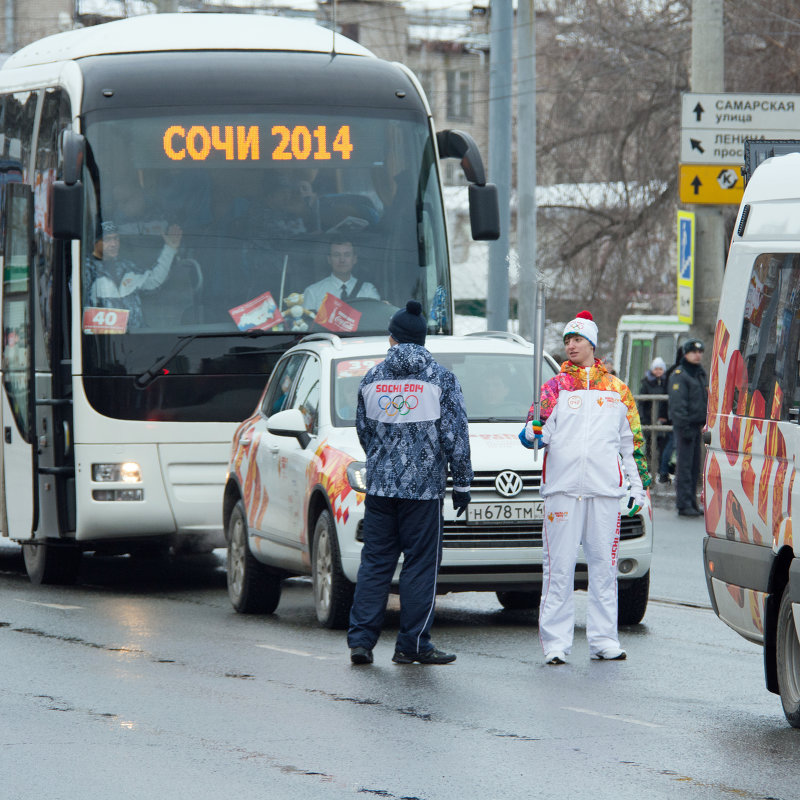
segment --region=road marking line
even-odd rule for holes
[[[267,649],[289,654],[312,658],[319,660],[330,660],[331,657],[318,655],[309,652],[286,648],[282,648],[263,644],[259,644],[255,646],[263,649]]]
[[[562,710],[566,710],[593,716],[595,716],[621,722],[655,728],[660,728],[664,726],[639,720],[632,718],[598,712],[587,709],[572,707],[562,707]]]
[[[63,610],[81,610],[85,608],[81,606],[61,604],[37,602],[15,598],[16,601],[37,606],[45,607]]]

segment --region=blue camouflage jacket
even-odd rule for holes
[[[367,494],[389,497],[428,500],[441,498],[445,495],[447,468],[451,471],[454,487],[467,492],[473,478],[467,417],[463,396],[458,380],[450,371],[438,364],[423,346],[408,343],[392,347],[384,361],[370,370],[364,377],[359,388],[356,429],[367,458]]]

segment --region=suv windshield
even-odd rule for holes
[[[523,422],[526,418],[533,397],[533,358],[529,355],[496,354],[495,353],[434,353],[435,359],[454,373],[461,385],[470,422]],[[349,426],[355,423],[358,388],[363,375],[373,366],[381,362],[385,356],[378,356],[336,360],[333,364],[334,385],[332,417],[336,426]],[[543,383],[556,374],[549,362],[545,359],[542,370]]]

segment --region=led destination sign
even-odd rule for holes
[[[265,157],[273,162],[350,160],[355,148],[351,138],[351,126],[347,124],[330,127],[324,124],[318,124],[312,127],[302,124],[291,125],[277,124],[266,126],[247,124],[194,124],[188,127],[180,124],[170,124],[162,134],[163,153],[172,161],[205,161],[209,159],[223,159],[227,161],[261,161],[263,141]]]

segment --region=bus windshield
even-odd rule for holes
[[[422,114],[382,116],[380,111],[252,110],[207,111],[153,109],[152,114],[90,113],[86,115],[86,205],[81,286],[83,334],[93,337],[88,372],[139,374],[153,358],[129,340],[153,333],[170,337],[200,334],[250,332],[281,334],[328,330],[340,334],[385,333],[389,316],[410,298],[419,299],[429,318],[429,331],[450,333],[448,269],[442,204],[429,125]]]

